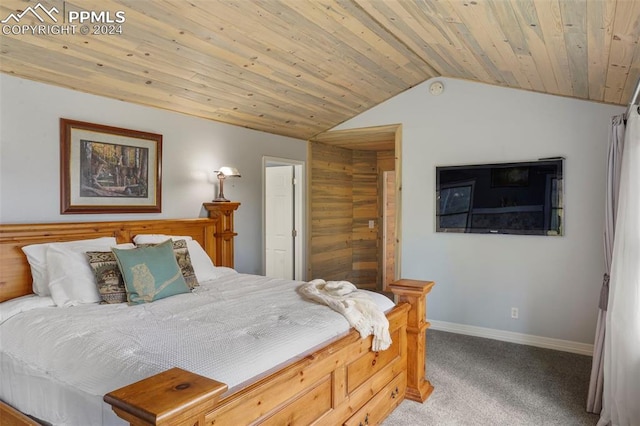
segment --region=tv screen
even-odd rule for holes
[[[563,235],[563,158],[524,162],[436,167],[436,232],[494,233],[498,234]]]

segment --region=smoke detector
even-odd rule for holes
[[[434,81],[436,82],[431,83],[429,87],[429,92],[432,93],[430,94],[435,96],[439,95],[443,92],[444,88],[444,87],[443,83],[439,81]]]

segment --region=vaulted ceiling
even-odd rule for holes
[[[0,72],[95,94],[297,138],[308,139],[432,77],[443,76],[620,105],[627,104],[640,72],[640,0],[181,0],[100,0],[41,1],[1,0],[0,11],[2,23]],[[88,23],[89,35],[77,21],[74,34],[32,34],[15,25],[69,25],[69,11],[109,12],[111,21],[122,15],[126,20],[110,27]],[[37,5],[51,12],[52,18],[40,13],[43,23],[34,15]],[[95,31],[114,30],[115,34],[91,34]]]

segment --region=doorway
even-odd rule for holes
[[[305,189],[304,162],[295,160],[271,157],[263,157],[263,270],[265,276],[276,278],[304,280],[303,272],[305,268],[304,228],[305,220],[304,204]]]
[[[315,207],[309,211],[308,232],[309,238],[307,276],[336,280],[349,280],[360,288],[385,292],[387,285],[401,277],[401,200],[402,128],[401,123],[371,127],[328,131],[315,136],[309,142],[309,204]]]

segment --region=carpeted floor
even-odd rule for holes
[[[591,357],[529,346],[438,331],[429,330],[427,334],[427,377],[435,388],[430,398],[423,404],[406,400],[384,421],[383,426],[456,425],[526,426],[556,425],[560,426],[581,425],[595,425],[598,419],[597,415],[586,413],[585,409],[591,362]]]

